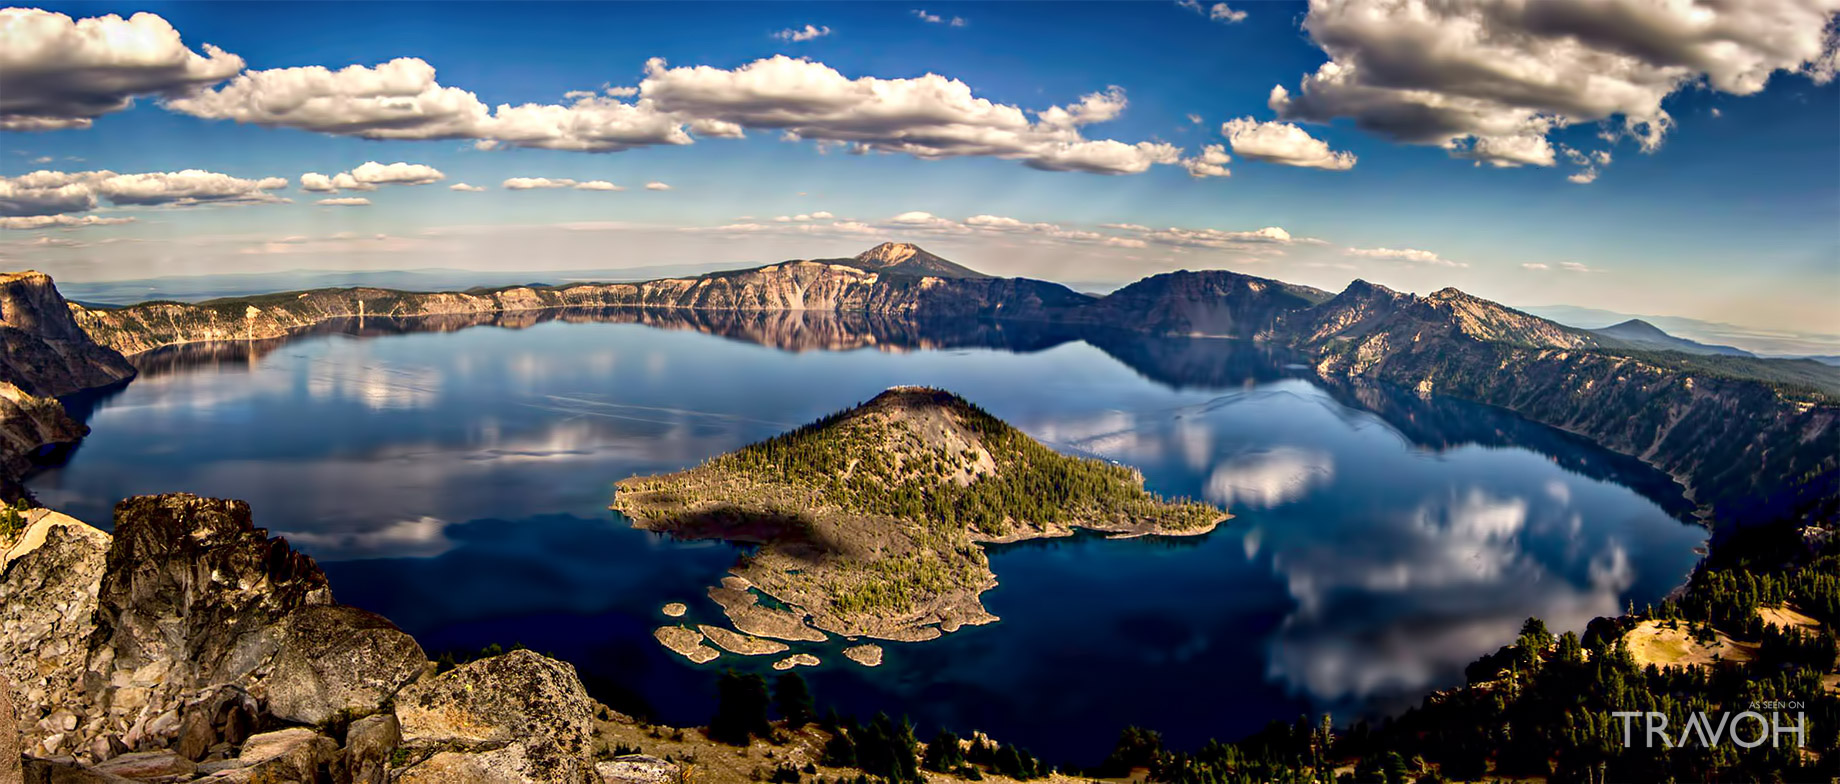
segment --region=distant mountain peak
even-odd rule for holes
[[[886,264],[897,264],[907,260],[918,254],[927,253],[917,246],[909,243],[884,242],[856,256],[856,261]]]
[[[869,272],[904,275],[962,278],[984,278],[989,276],[938,256],[910,243],[885,242],[856,256],[849,261],[851,265]]]
[[[1595,334],[1606,337],[1631,347],[1638,348],[1680,351],[1695,354],[1713,354],[1743,356],[1754,356],[1748,352],[1729,346],[1706,344],[1672,335],[1651,323],[1637,317],[1610,326],[1589,331]]]
[[[1644,333],[1659,336],[1668,336],[1663,330],[1649,322],[1638,318],[1633,318],[1595,331],[1604,332],[1631,334]]]

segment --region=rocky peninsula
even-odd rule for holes
[[[930,639],[965,625],[995,621],[978,597],[997,583],[980,544],[1069,535],[1077,528],[1118,534],[1195,535],[1209,531],[1229,517],[1223,510],[1200,503],[1165,499],[1144,491],[1142,474],[1114,463],[1061,455],[948,391],[899,386],[849,410],[678,473],[620,481],[613,506],[643,528],[687,539],[715,539],[759,544],[711,594],[738,628],[751,635],[788,640],[823,640],[823,633],[909,642]]]

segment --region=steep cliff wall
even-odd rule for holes
[[[1776,515],[1801,493],[1840,492],[1840,409],[1828,393],[1724,373],[1693,360],[1634,354],[1604,344],[1591,335],[1449,289],[1422,298],[1358,282],[1333,300],[1283,319],[1264,337],[1290,343],[1315,358],[1316,371],[1325,377],[1380,380],[1426,394],[1453,396],[1509,409],[1532,420],[1584,435],[1604,447],[1637,457],[1675,477],[1716,519],[1742,522]]]
[[[0,379],[34,396],[59,396],[89,388],[104,386],[130,378],[135,370],[118,353],[96,344],[74,320],[70,308],[47,275],[34,271],[0,274]]]
[[[811,311],[892,316],[1047,319],[1076,309],[1094,299],[1055,284],[1024,279],[962,278],[879,274],[829,262],[795,261],[747,270],[689,278],[630,283],[511,288],[462,292],[420,293],[368,288],[331,289],[194,303],[154,302],[107,310],[70,306],[76,322],[94,339],[130,357],[164,346],[196,342],[254,340],[282,337],[329,319],[366,316],[415,317],[442,315],[476,315],[562,308],[633,308],[726,311]]]
[[[87,433],[87,428],[71,420],[53,397],[117,383],[133,376],[136,371],[119,353],[94,343],[72,317],[71,307],[58,292],[49,276],[33,271],[0,274],[0,499],[9,502],[25,495],[17,480],[32,468],[32,458],[51,446],[72,443]]]

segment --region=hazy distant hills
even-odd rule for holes
[[[163,277],[101,282],[58,282],[58,288],[66,298],[89,305],[120,306],[155,300],[193,302],[228,297],[249,296],[285,291],[360,287],[409,291],[458,291],[483,287],[493,288],[517,285],[556,285],[579,281],[625,282],[704,274],[733,268],[733,263],[706,263],[702,264],[661,265],[614,269],[510,271],[488,271],[438,268],[380,271],[338,270],[298,270],[269,273],[253,273]]]
[[[1588,329],[1601,329],[1631,320],[1645,321],[1670,335],[1706,344],[1730,346],[1759,355],[1797,358],[1804,357],[1835,364],[1834,359],[1840,356],[1840,334],[1803,330],[1763,330],[1726,323],[1672,316],[1646,315],[1564,305],[1521,306],[1521,310],[1571,326]]]
[[[1719,345],[1710,345],[1671,335],[1645,321],[1638,319],[1631,319],[1620,323],[1589,331],[1639,347],[1657,350],[1674,350],[1697,354],[1731,355],[1753,357],[1753,353],[1729,346]]]

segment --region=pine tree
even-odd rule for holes
[[[805,680],[798,672],[789,671],[779,675],[774,684],[773,695],[776,709],[789,728],[799,728],[814,721],[816,717],[815,703]]]
[[[731,670],[724,673],[718,681],[718,704],[716,713],[711,721],[708,732],[711,739],[737,746],[746,746],[754,735],[765,737],[773,733],[768,718],[769,697],[765,680],[757,674],[740,675]]]

